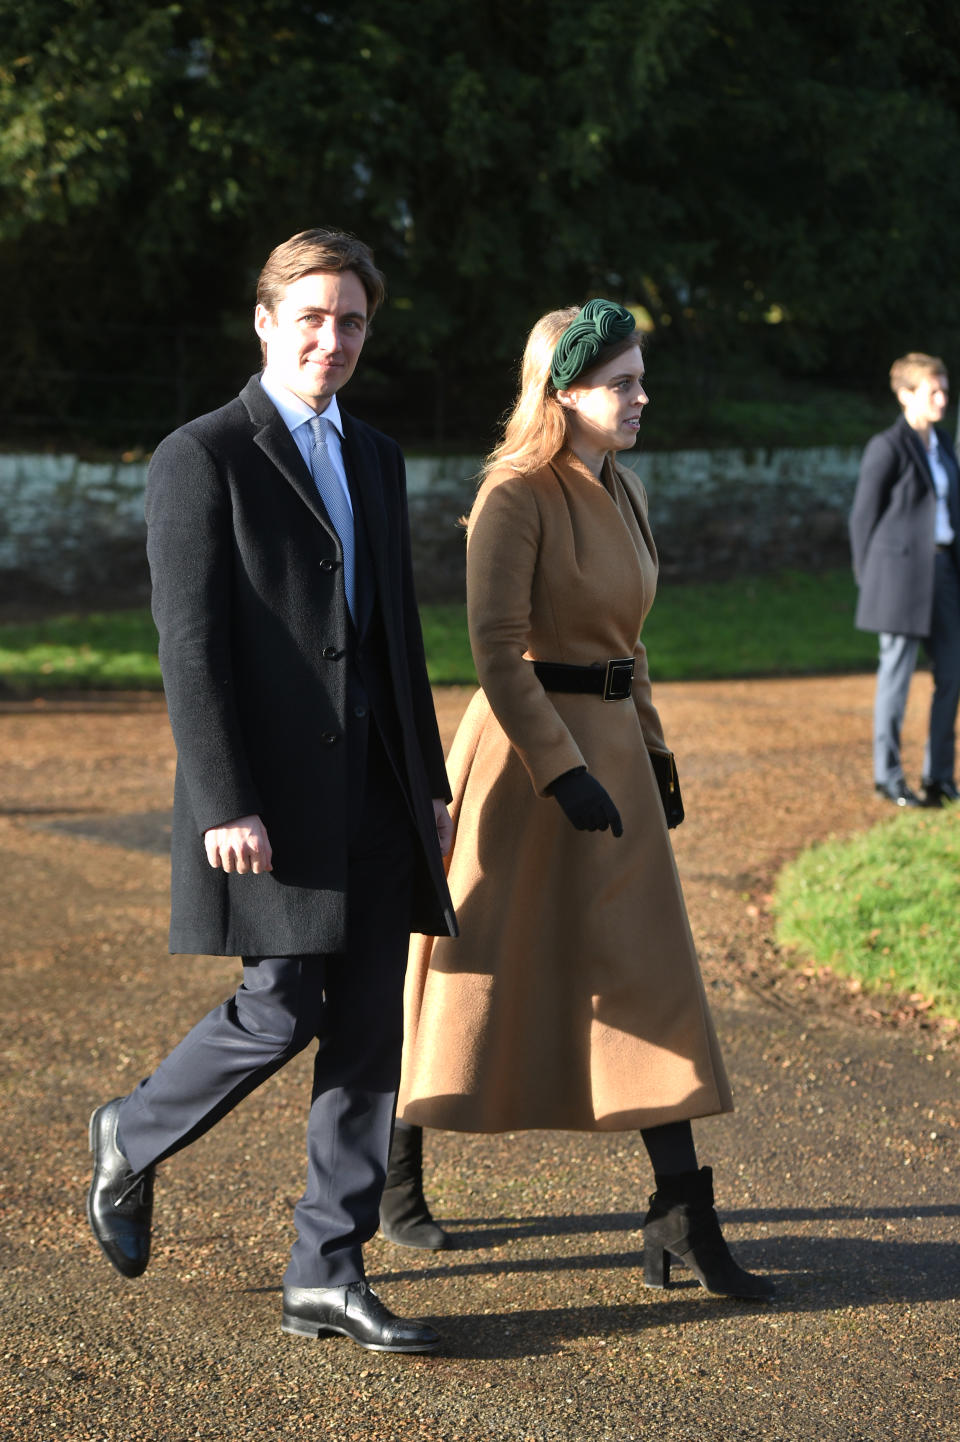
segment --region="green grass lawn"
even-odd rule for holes
[[[876,637],[853,629],[856,592],[851,574],[845,569],[813,574],[786,572],[760,577],[745,577],[723,582],[688,585],[662,585],[643,632],[653,681],[789,674],[809,674],[872,669],[876,663]]]
[[[866,992],[917,994],[930,1002],[935,1013],[958,1018],[960,1011],[960,807],[946,807],[939,811],[906,811],[849,840],[832,840],[807,850],[781,871],[773,894],[779,942],[806,958],[861,982]]]
[[[854,586],[845,569],[813,575],[790,572],[711,584],[663,585],[644,631],[654,681],[870,669],[875,664],[875,638],[853,630]],[[0,625],[0,688],[8,694],[31,695],[78,689],[159,689],[155,630],[147,609],[100,614],[65,616],[29,624]],[[463,605],[428,605],[421,608],[431,682],[437,685],[475,682]]]
[[[161,683],[157,653],[157,634],[148,608],[99,614],[67,615],[27,624],[5,624],[0,627],[0,692],[31,695],[81,689],[116,690],[160,689]]]

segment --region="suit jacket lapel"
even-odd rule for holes
[[[296,491],[310,510],[339,545],[339,538],[323,504],[316,486],[285,423],[260,385],[258,376],[253,376],[239,395],[256,429],[253,440],[284,478]]]
[[[389,595],[389,582],[387,548],[387,519],[380,480],[380,471],[373,445],[358,429],[350,416],[341,411],[344,431],[344,459],[358,526],[358,560],[360,555],[359,539],[362,533],[365,544],[365,552],[372,562],[374,575],[369,575],[367,566],[358,567],[358,578],[362,580],[357,628],[360,633],[364,632],[372,614],[374,598],[378,589],[383,597]]]
[[[903,417],[899,422],[909,450],[914,459],[915,463],[919,465],[921,472],[931,489],[935,492],[935,487],[926,449],[917,434]]]

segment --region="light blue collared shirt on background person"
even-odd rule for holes
[[[935,432],[931,426],[927,451],[927,459],[933,480],[937,498],[935,544],[951,544],[954,538],[954,534],[949,514],[948,501],[949,480],[940,456],[939,443]]]
[[[260,376],[260,384],[275,406],[297,445],[311,476],[313,475],[312,454],[312,434],[308,423],[318,414],[271,375],[269,363]],[[353,515],[353,507],[342,454],[343,425],[335,394],[321,415],[331,423],[326,432],[327,452]]]

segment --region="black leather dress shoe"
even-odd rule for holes
[[[950,803],[960,801],[960,791],[952,780],[947,781],[924,781],[924,805],[933,808],[940,808],[945,802]]]
[[[133,1278],[143,1274],[149,1261],[152,1217],[154,1168],[150,1167],[140,1174],[135,1173],[117,1144],[116,1134],[119,1108],[123,1098],[118,1098],[93,1111],[89,1126],[90,1148],[94,1156],[94,1173],[87,1200],[87,1215],[97,1242],[114,1267],[126,1277]]]
[[[878,795],[895,804],[902,807],[919,807],[924,804],[916,793],[902,780],[885,783],[875,783],[875,790]]]
[[[359,1281],[345,1286],[326,1288],[307,1288],[285,1287],[283,1297],[282,1331],[292,1334],[313,1337],[335,1334],[346,1336],[367,1350],[406,1353],[433,1352],[441,1346],[441,1336],[426,1323],[399,1318],[387,1309],[366,1281]]]

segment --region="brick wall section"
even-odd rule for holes
[[[651,518],[665,575],[680,581],[783,568],[816,569],[848,563],[846,520],[857,476],[859,449],[657,452],[629,457],[648,489]],[[145,600],[149,590],[144,553],[143,491],[146,463],[87,463],[70,456],[0,455],[0,603],[132,604]],[[407,461],[410,507],[419,593],[423,600],[461,600],[463,593],[463,532],[456,519],[471,505],[479,461],[474,457],[412,458]]]

